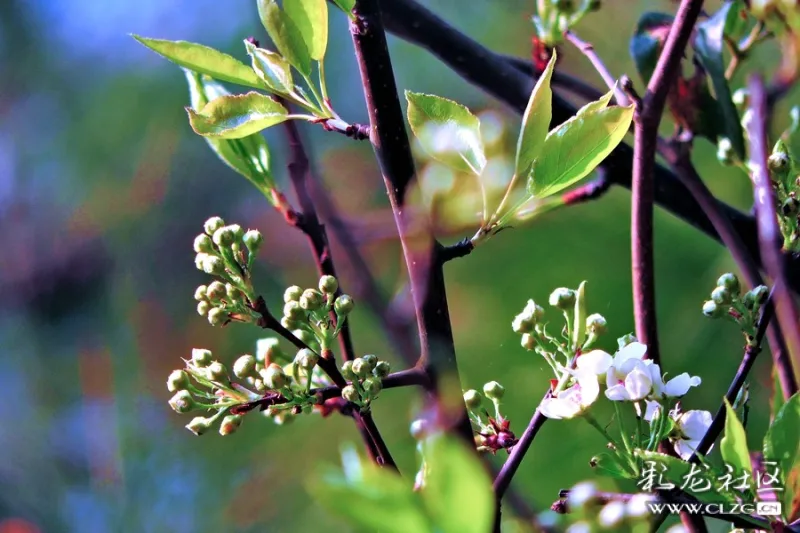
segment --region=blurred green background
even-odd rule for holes
[[[194,436],[182,427],[189,420],[169,410],[165,378],[195,346],[212,349],[224,362],[254,350],[261,331],[239,325],[216,329],[196,314],[192,293],[207,278],[194,268],[191,241],[210,214],[263,231],[266,238],[255,280],[268,301],[277,301],[287,284],[314,285],[315,274],[304,237],[287,226],[248,183],[220,163],[187,125],[185,78],[179,69],[135,43],[127,33],[201,42],[246,59],[240,40],[251,35],[265,40],[253,0],[62,2],[7,0],[0,4],[0,225],[4,251],[0,258],[0,345],[5,353],[0,375],[0,532],[105,531],[170,532],[348,530],[307,498],[304,487],[320,462],[337,462],[341,443],[358,440],[352,422],[342,417],[302,417],[286,428],[253,414],[233,437]],[[448,264],[446,274],[463,387],[468,388],[495,378],[507,387],[505,413],[520,434],[548,383],[545,363],[520,347],[509,323],[529,297],[544,302],[553,288],[588,282],[589,311],[605,314],[611,327],[601,346],[613,352],[617,337],[633,330],[629,260],[629,192],[615,188],[601,200],[548,214],[523,227],[502,233],[469,257]],[[738,364],[742,343],[734,325],[704,319],[699,309],[719,274],[734,267],[723,248],[661,210],[657,213],[658,314],[665,372],[700,374],[704,385],[685,398],[684,407],[715,410]],[[401,261],[383,186],[369,147],[316,128],[303,127],[318,170],[346,218],[360,227],[361,247],[388,294],[402,287]],[[540,509],[549,506],[560,490],[593,475],[587,461],[604,446],[597,434],[581,421],[547,423],[524,461],[513,485]],[[399,87],[456,98],[477,112],[489,111],[484,125],[508,128],[493,147],[495,179],[503,181],[520,119],[469,86],[423,51],[392,38],[390,42]],[[425,1],[432,10],[492,49],[529,58],[533,0]],[[674,10],[674,3],[615,0],[580,24],[576,32],[595,46],[614,75],[635,75],[626,40],[643,10]],[[332,11],[327,76],[338,113],[354,122],[367,121],[345,16]],[[375,417],[405,475],[413,476],[416,456],[407,428],[418,404],[415,390],[390,390],[375,405]],[[745,177],[717,164],[712,144],[698,140],[694,160],[716,194],[743,209],[750,209],[750,188]],[[358,353],[377,353],[403,367],[364,304],[351,318]],[[751,436],[761,436],[767,424],[770,359],[764,355],[753,373]],[[600,80],[582,55],[565,45],[560,68],[599,86]],[[467,226],[442,223],[441,240],[449,243],[475,232],[475,216]],[[271,130],[268,135],[278,176],[285,184],[283,138]],[[333,242],[344,289],[355,282],[340,246]],[[765,47],[753,63],[767,69],[779,60],[776,48]],[[458,194],[468,206],[476,192],[474,184],[459,183]],[[786,123],[786,103],[798,97],[797,90],[780,105],[775,132]]]

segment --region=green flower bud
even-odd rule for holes
[[[346,385],[342,390],[342,397],[347,401],[355,403],[359,403],[361,399],[357,390],[353,385]]]
[[[282,367],[272,362],[271,364],[261,371],[261,375],[268,388],[275,390],[283,388],[289,384],[289,380]]]
[[[226,297],[226,288],[224,284],[218,281],[214,281],[207,287],[206,294],[207,298],[212,302],[218,302]]]
[[[281,325],[287,329],[293,329],[298,328],[301,324],[301,322],[289,319],[290,318],[283,316],[280,321]]]
[[[717,158],[720,163],[724,165],[732,165],[735,161],[735,155],[731,140],[725,137],[720,137],[718,141],[717,152]]]
[[[724,312],[723,308],[718,305],[713,300],[707,300],[704,304],[702,309],[703,313],[706,317],[713,318],[717,318],[721,316]]]
[[[607,321],[602,315],[595,313],[596,314],[589,315],[586,320],[586,325],[587,331],[591,334],[596,335],[600,335],[604,334],[607,330]]]
[[[205,433],[211,426],[213,421],[207,418],[201,417],[194,417],[190,423],[185,426],[187,429],[196,435],[199,436]]]
[[[252,385],[256,392],[262,393],[266,391],[267,387],[263,380],[264,379],[254,379]]]
[[[749,91],[745,88],[739,88],[733,93],[732,97],[732,101],[737,108],[741,110],[749,105]]]
[[[233,234],[235,241],[242,241],[245,232],[241,226],[237,224],[234,224],[227,226]]]
[[[190,382],[188,374],[183,370],[175,370],[170,373],[167,382],[167,387],[170,392],[175,392],[186,389],[190,386]]]
[[[286,318],[292,321],[298,322],[304,320],[306,317],[306,312],[301,308],[299,303],[295,301],[290,301],[284,304],[283,313]]]
[[[233,371],[238,378],[243,379],[249,376],[256,376],[256,360],[254,356],[250,355],[242,355],[234,362]]]
[[[220,435],[225,436],[234,433],[238,429],[241,424],[242,420],[242,415],[226,415],[223,419],[220,425],[219,431]]]
[[[248,250],[252,253],[256,253],[260,248],[263,243],[263,237],[261,233],[257,230],[250,229],[246,232],[242,238],[244,243]]]
[[[213,242],[209,236],[205,234],[197,235],[194,241],[193,246],[194,251],[198,253],[212,253],[214,250]]]
[[[791,158],[788,149],[783,141],[779,139],[774,146],[771,154],[768,159],[768,165],[769,169],[777,178],[782,179],[786,176],[791,168]]]
[[[218,229],[213,233],[213,241],[217,246],[222,247],[229,247],[236,241],[235,236],[233,231],[230,226],[225,226]]]
[[[309,347],[313,349],[318,352],[318,342],[315,335],[311,332],[307,330],[303,329],[296,329],[291,332],[305,344]]]
[[[194,299],[199,302],[207,299],[207,288],[209,288],[205,285],[201,285],[196,288],[194,295]]]
[[[732,301],[732,295],[730,291],[725,287],[716,287],[711,294],[711,299],[717,304],[721,306],[730,304]]]
[[[390,363],[386,361],[378,361],[373,370],[373,375],[380,378],[384,378],[389,375],[390,371]]]
[[[195,265],[198,270],[203,271],[205,270],[205,262],[206,258],[210,256],[209,254],[205,253],[198,253],[195,257]]]
[[[285,409],[280,411],[273,416],[273,421],[278,425],[286,425],[292,422],[296,419],[296,415],[290,410]]]
[[[309,311],[313,311],[321,308],[323,304],[323,299],[321,293],[313,289],[306,289],[303,293],[299,300],[299,304],[301,308]]]
[[[219,257],[210,255],[206,255],[202,263],[202,270],[207,274],[212,275],[221,276],[225,274],[225,265],[223,260]]]
[[[467,409],[472,410],[470,411],[480,408],[482,402],[482,398],[480,394],[477,390],[471,389],[464,392],[463,396]]]
[[[329,275],[325,275],[320,278],[319,283],[319,290],[324,294],[333,294],[337,291],[338,287],[338,283],[337,279],[333,276]]]
[[[373,377],[369,377],[364,380],[362,384],[367,396],[371,399],[376,398],[382,389],[382,384],[380,379]]]
[[[319,360],[319,355],[309,349],[305,348],[298,351],[294,361],[298,366],[308,371],[309,371],[315,367]]]
[[[168,402],[172,409],[179,414],[184,414],[196,409],[196,402],[188,390],[179,390]]]
[[[373,354],[369,354],[362,356],[362,358],[367,366],[370,372],[374,370],[379,360],[377,356]]]
[[[352,361],[352,370],[356,376],[362,379],[367,377],[371,371],[368,363],[362,358],[357,358]]]
[[[278,338],[274,337],[266,337],[268,338],[259,339],[256,344],[256,362],[264,366],[268,366],[270,363],[283,361],[284,362],[288,362],[288,357],[280,347],[280,342]]]
[[[549,301],[550,305],[562,310],[570,310],[574,305],[576,296],[573,290],[566,288],[558,288],[550,294]]]
[[[521,346],[526,349],[531,351],[535,349],[537,343],[535,337],[531,334],[526,333],[522,335],[521,342]]]
[[[344,378],[351,381],[356,379],[357,377],[353,369],[353,361],[346,361],[342,364],[341,371]]]
[[[483,392],[486,397],[491,400],[499,400],[503,397],[505,390],[501,384],[496,381],[492,381],[485,384],[483,388]]]
[[[300,287],[295,285],[287,288],[284,293],[284,302],[288,302],[293,301],[298,302],[303,293],[303,289]]]
[[[244,293],[239,289],[233,285],[229,283],[225,284],[226,297],[229,303],[237,302],[241,302],[244,298]]]
[[[204,227],[205,232],[209,235],[213,235],[215,231],[224,226],[225,224],[222,218],[218,217],[211,217],[205,222]]]
[[[213,355],[211,351],[206,349],[192,349],[192,360],[195,365],[199,367],[205,367],[209,365],[212,361]]]
[[[209,323],[213,326],[217,326],[223,324],[227,319],[227,313],[222,308],[216,307],[209,310],[207,316]]]
[[[634,342],[638,342],[638,339],[632,334],[627,334],[617,339],[618,347],[620,350],[626,346]]]
[[[206,301],[202,301],[197,303],[197,313],[201,316],[206,316],[209,311],[211,307],[210,303]]]
[[[740,290],[740,284],[738,278],[735,274],[731,273],[724,273],[717,281],[717,287],[723,287],[733,294],[738,294]]]
[[[767,301],[769,294],[769,289],[764,285],[759,285],[752,290],[753,298],[754,302],[758,305],[763,305]]]
[[[791,216],[796,215],[800,206],[800,202],[796,198],[790,197],[785,200],[781,206],[781,214],[784,216]]]
[[[343,317],[349,315],[352,311],[354,307],[354,301],[349,295],[343,294],[336,299],[334,303],[334,307],[335,313],[339,316]]]
[[[215,361],[208,366],[207,371],[207,375],[210,380],[219,382],[223,382],[228,380],[228,372],[225,366],[221,362]]]

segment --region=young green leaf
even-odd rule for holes
[[[345,460],[351,464],[345,466],[345,471],[331,469],[324,471],[320,477],[311,481],[308,485],[308,489],[312,496],[328,510],[357,526],[359,530],[393,533],[406,533],[410,532],[433,533],[423,509],[419,493],[413,492],[398,475],[362,460],[356,456]],[[355,451],[350,450],[349,454],[354,455]]]
[[[332,0],[336,5],[349,16],[352,16],[352,11],[355,6],[355,0]]]
[[[257,47],[249,41],[245,41],[246,49],[252,60],[252,67],[258,76],[271,91],[283,95],[291,93],[294,87],[290,65],[284,58],[275,52]]]
[[[726,414],[724,436],[721,440],[720,445],[720,449],[723,461],[731,466],[738,472],[747,471],[752,473],[752,468],[745,430],[738,418],[735,411],[726,398],[725,402],[726,410]]]
[[[423,493],[423,501],[436,531],[443,533],[483,533],[490,530],[493,522],[495,502],[491,486],[491,482],[483,466],[472,451],[467,449],[463,443],[448,435],[437,435],[428,439],[424,444],[423,452],[428,466],[428,472]]]
[[[597,100],[586,104],[577,111],[576,116],[580,116],[585,114],[598,111],[606,108],[614,94],[616,88],[616,84],[612,89],[602,96]]]
[[[774,421],[775,417],[785,403],[784,399],[783,390],[777,367],[773,367],[771,374],[772,388],[772,394],[770,402],[770,420]]]
[[[423,147],[433,158],[446,164],[457,170],[471,173],[480,176],[487,162],[480,133],[480,120],[465,107],[451,100],[437,96],[406,91],[406,98],[408,102],[408,119],[411,128]]]
[[[242,138],[287,120],[288,112],[282,105],[271,98],[256,92],[250,92],[243,95],[223,96],[212,100],[198,112],[187,108],[191,125],[195,132],[203,136],[230,139]]]
[[[731,9],[732,3],[725,3],[711,18],[698,25],[694,45],[698,60],[709,75],[716,97],[717,105],[722,118],[724,135],[730,139],[734,149],[740,160],[744,160],[745,155],[744,138],[738,113],[733,103],[729,86],[725,74],[726,67],[723,56],[723,50],[725,46],[725,36],[724,31],[730,17],[739,17],[739,12],[735,9]]]
[[[328,13],[326,0],[284,0],[283,5],[286,13],[298,29],[311,58],[318,61],[324,58],[328,39]]]
[[[793,489],[788,482],[789,474],[793,468],[800,466],[800,393],[796,393],[787,400],[776,414],[766,434],[763,445],[763,452],[765,461],[776,461],[786,494],[784,495],[788,506],[793,497]]]
[[[132,35],[137,41],[160,55],[181,66],[202,74],[208,75],[219,80],[260,89],[262,84],[254,71],[248,66],[231,56],[204,45],[183,41],[173,41],[147,38],[136,35]]]
[[[534,162],[528,179],[527,190],[532,196],[540,199],[556,193],[574,184],[595,169],[622,140],[630,127],[634,110],[633,106],[622,107],[615,106],[596,110],[585,111],[571,118],[548,134],[540,155]]]
[[[301,33],[294,21],[290,18],[286,12],[281,10],[277,3],[273,0],[258,0],[258,10],[263,25],[282,56],[303,75],[311,75],[311,60],[308,49]]]
[[[240,139],[231,140],[205,137],[205,140],[221,160],[236,172],[244,176],[256,186],[267,198],[270,202],[274,202],[272,191],[275,189],[275,183],[270,171],[270,161],[268,147],[263,135],[257,133]],[[207,76],[185,69],[190,92],[190,100],[193,110],[200,110],[210,101],[230,94],[223,86]]]
[[[601,453],[591,458],[590,463],[591,467],[600,475],[620,479],[634,479],[635,477],[628,466],[621,462],[615,454]]]
[[[527,170],[539,154],[549,130],[552,116],[552,91],[550,85],[552,75],[556,61],[556,54],[555,49],[547,66],[538,80],[532,92],[522,120],[522,125],[517,145],[515,171],[517,175]]]

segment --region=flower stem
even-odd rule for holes
[[[630,439],[625,429],[622,417],[622,412],[618,401],[613,402],[621,436],[624,446],[629,455],[632,455],[633,451],[631,444]]]

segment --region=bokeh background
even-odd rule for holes
[[[211,433],[198,439],[182,427],[189,420],[168,408],[165,377],[194,346],[212,349],[224,362],[254,350],[262,332],[244,325],[214,328],[196,314],[192,291],[207,278],[193,267],[192,239],[210,214],[260,230],[267,236],[256,275],[258,289],[273,302],[289,284],[314,285],[316,276],[304,238],[284,224],[253,187],[218,161],[187,124],[185,79],[179,69],[135,43],[127,34],[204,42],[246,60],[241,40],[251,34],[265,40],[253,0],[95,1],[6,0],[0,3],[0,313],[0,533],[137,531],[165,532],[349,530],[313,503],[304,488],[320,463],[337,461],[341,443],[358,440],[352,422],[342,417],[305,417],[284,428],[253,414],[231,438]],[[496,378],[507,387],[506,414],[520,433],[547,385],[546,364],[520,347],[509,322],[530,297],[543,302],[553,288],[588,281],[589,309],[606,315],[611,329],[601,345],[613,351],[616,337],[633,330],[629,260],[629,192],[615,188],[601,200],[551,213],[493,239],[469,258],[448,263],[446,274],[463,386],[467,389]],[[705,320],[699,309],[719,274],[733,268],[725,249],[661,210],[656,221],[658,304],[664,369],[673,374],[689,370],[705,383],[685,399],[685,407],[715,410],[737,366],[742,341],[733,324]],[[388,295],[402,287],[401,260],[382,183],[368,145],[304,126],[316,168],[346,219],[358,228],[360,245]],[[519,117],[466,84],[420,49],[390,38],[399,87],[456,98],[482,114],[493,154],[490,178],[507,180]],[[604,445],[590,426],[576,421],[546,424],[514,480],[519,491],[542,509],[556,499],[558,490],[593,476],[587,460]],[[530,54],[532,0],[435,0],[424,4],[494,50],[525,57]],[[672,2],[612,0],[576,28],[581,37],[592,42],[615,75],[635,75],[626,40],[643,10],[675,10]],[[355,122],[367,121],[345,18],[332,10],[328,67],[332,98],[339,113]],[[457,213],[460,222],[441,215],[440,239],[449,243],[475,232],[474,183],[425,169],[428,199],[438,189],[444,213]],[[415,390],[390,390],[375,405],[375,417],[404,473],[412,475],[416,459],[407,426],[418,404]],[[699,140],[694,160],[716,194],[743,209],[750,209],[750,189],[745,176],[717,165],[712,144]],[[379,353],[402,369],[402,363],[364,304],[351,317],[358,353]],[[753,372],[751,435],[762,435],[767,423],[770,369],[766,355]],[[576,49],[564,47],[561,68],[599,86],[600,79]],[[285,184],[283,138],[269,131],[276,175]],[[355,283],[340,246],[333,242],[344,288]],[[777,48],[767,45],[753,62],[767,69],[779,60]],[[797,90],[781,104],[774,131],[786,124],[786,102],[798,99]]]

